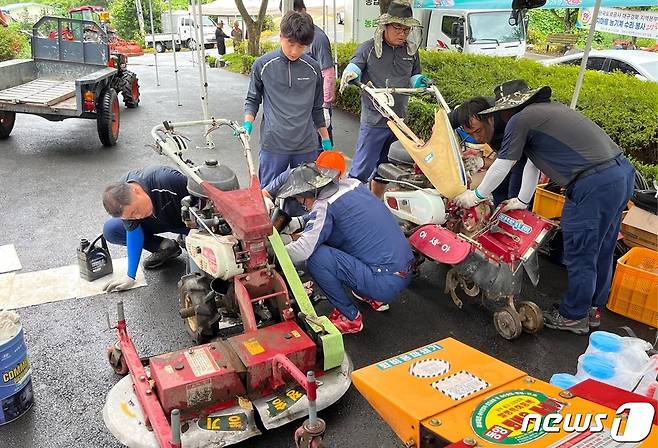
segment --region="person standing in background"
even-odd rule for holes
[[[217,43],[218,54],[222,56],[226,54],[225,38],[229,38],[229,36],[224,33],[223,28],[224,24],[222,20],[218,22],[215,32],[216,43]]]
[[[324,96],[323,111],[326,125],[328,129],[330,138],[333,144],[333,136],[331,122],[332,110],[332,106],[335,96],[335,91],[336,75],[333,62],[331,45],[328,36],[321,28],[314,24],[314,38],[311,44],[307,47],[307,52],[317,61],[321,68],[321,72],[323,80],[323,92]],[[303,0],[294,0],[293,9],[298,12],[306,13],[306,8]]]
[[[234,49],[243,41],[244,37],[243,32],[240,27],[238,22],[237,20],[233,22],[233,27],[231,31],[231,36],[233,40],[233,43]]]

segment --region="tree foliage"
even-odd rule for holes
[[[248,41],[248,54],[254,56],[258,55],[260,47],[260,41],[261,33],[267,10],[268,0],[262,0],[257,18],[254,20],[248,12],[244,5],[243,0],[235,0],[235,3],[242,17],[247,29]]]
[[[138,40],[142,38],[139,28],[138,18],[137,17],[135,0],[113,0],[110,7],[111,21],[111,26],[116,29],[119,36],[125,39],[134,39]],[[162,0],[151,0],[153,8],[153,19],[155,32],[161,31],[161,14],[163,10],[163,4]],[[149,0],[142,0],[142,4],[143,12],[147,33],[150,32],[150,17]]]
[[[0,27],[0,62],[3,61],[23,57],[29,57],[29,47],[27,37],[20,32],[20,28],[18,24],[13,23],[6,27]]]

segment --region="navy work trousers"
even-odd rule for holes
[[[368,266],[355,257],[340,250],[323,244],[318,246],[306,263],[307,268],[314,281],[324,292],[332,304],[344,315],[351,320],[355,320],[359,310],[347,294],[345,288],[346,286],[359,294],[381,302],[390,303],[407,287],[411,279],[411,275],[406,273],[402,276],[381,269]]]
[[[568,290],[560,305],[560,314],[569,319],[581,319],[587,317],[590,307],[603,307],[607,302],[610,289],[613,269],[613,255],[621,224],[621,215],[633,193],[634,185],[634,169],[628,160],[619,155],[614,165],[599,172],[575,181],[567,188],[566,199],[561,221],[564,243],[564,256],[568,274]]]
[[[185,227],[175,228],[167,224],[152,218],[148,218],[139,222],[144,234],[144,249],[150,252],[156,252],[159,248],[163,238],[157,235],[160,233],[174,233],[188,235],[189,229]],[[126,231],[123,222],[120,218],[112,218],[105,222],[103,229],[103,235],[108,242],[118,245],[126,246]]]

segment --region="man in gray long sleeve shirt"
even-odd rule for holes
[[[375,33],[375,37],[361,44],[342,74],[341,91],[352,79],[359,79],[363,83],[371,82],[376,88],[393,87],[403,88],[412,87],[426,87],[430,80],[422,75],[418,50],[420,38],[420,22],[413,17],[410,4],[405,0],[395,0],[390,3],[388,12],[379,18],[379,25]],[[384,194],[385,184],[373,180],[378,165],[387,161],[390,145],[397,139],[386,123],[388,119],[382,116],[368,97],[361,95],[361,122],[356,150],[349,176],[358,179],[363,183],[370,181],[370,190],[379,198]],[[393,111],[401,117],[406,116],[408,97],[402,95],[394,95]]]
[[[281,23],[281,48],[261,56],[253,64],[250,84],[245,103],[245,129],[250,133],[260,104],[263,103],[263,116],[260,130],[259,177],[261,185],[266,185],[276,176],[287,169],[315,159],[318,153],[317,131],[321,136],[323,149],[332,149],[323,114],[323,84],[320,67],[312,57],[304,53],[306,48],[313,40],[314,26],[311,18],[308,14],[291,11],[284,16]]]

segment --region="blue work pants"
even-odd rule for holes
[[[306,162],[314,162],[319,154],[318,150],[308,152],[300,154],[299,153],[283,154],[275,153],[261,148],[259,155],[259,164],[258,175],[261,186],[266,186],[275,178],[289,167],[294,168]]]
[[[175,233],[184,235],[188,235],[189,229],[185,227],[175,228],[167,224],[152,218],[148,218],[140,221],[140,225],[144,234],[144,243],[143,248],[150,252],[154,252],[158,251],[163,238],[157,235],[160,233]],[[104,223],[103,230],[103,234],[106,240],[110,243],[118,245],[126,246],[126,231],[123,222],[120,218],[111,218]]]
[[[560,305],[560,314],[569,319],[581,319],[587,317],[590,307],[603,307],[607,302],[610,289],[613,269],[613,256],[621,224],[621,215],[633,193],[634,187],[634,169],[628,160],[621,156],[616,159],[614,165],[599,172],[575,181],[567,188],[566,199],[561,221],[564,243],[564,257],[568,275],[568,290]]]
[[[401,276],[381,269],[368,266],[355,257],[340,250],[323,244],[318,246],[306,263],[308,270],[314,281],[324,292],[332,304],[344,315],[351,320],[355,319],[358,313],[358,309],[352,300],[346,294],[345,286],[362,295],[381,302],[390,303],[408,286],[411,280],[410,274],[406,272]]]
[[[355,178],[365,183],[374,177],[377,168],[380,164],[388,162],[388,155],[391,144],[398,139],[389,128],[372,127],[361,125],[359,130],[359,134],[354,157],[351,168],[349,172],[349,177]]]

